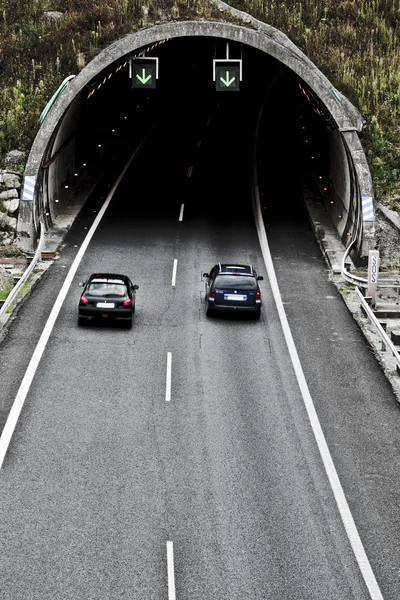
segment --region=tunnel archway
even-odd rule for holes
[[[308,92],[323,105],[329,117],[329,143],[332,158],[330,183],[336,204],[340,206],[340,220],[335,223],[340,236],[345,243],[353,238],[357,239],[356,257],[362,260],[374,243],[374,221],[363,219],[362,198],[373,198],[371,176],[359,136],[363,123],[362,117],[351,103],[340,93],[308,58],[281,32],[268,25],[260,23],[258,29],[251,29],[246,25],[206,21],[188,21],[161,24],[129,34],[113,43],[101,52],[73,79],[54,105],[39,130],[31,149],[25,171],[24,190],[18,224],[19,244],[25,250],[32,250],[37,236],[40,217],[50,202],[50,213],[55,198],[43,197],[49,192],[44,185],[45,167],[52,161],[57,160],[57,156],[67,160],[70,133],[80,109],[82,91],[97,77],[111,65],[143,48],[176,38],[205,37],[226,40],[254,48],[274,58],[297,75],[304,84],[306,96]]]

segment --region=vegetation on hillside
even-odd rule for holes
[[[377,199],[389,201],[393,207],[400,207],[400,112],[400,0],[231,0],[229,4],[279,29],[289,37],[359,109],[367,123],[364,142],[369,158]],[[126,33],[160,21],[207,18],[228,19],[227,14],[216,9],[212,1],[196,0],[0,0],[0,158],[13,147],[28,151],[38,127],[38,118],[46,103],[65,76],[76,73],[102,49]],[[61,14],[45,13],[58,10]]]

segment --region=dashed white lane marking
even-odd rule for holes
[[[173,541],[167,541],[167,562],[168,584],[168,600],[176,600],[175,583],[174,566]]]
[[[191,177],[193,169],[193,165],[191,165],[188,169],[187,173],[187,177]]]
[[[0,438],[0,470],[1,468],[13,434],[27,395],[54,326],[56,320],[80,263],[95,232],[119,185],[134,158],[146,140],[148,135],[140,144],[130,158],[111,189],[87,234],[67,274],[63,285],[54,304],[21,383]]]
[[[166,392],[165,399],[168,403],[171,399],[171,383],[172,361],[172,353],[168,351],[167,356],[167,364],[166,385]]]
[[[196,146],[198,148],[200,148],[202,141],[201,139],[197,141]]]
[[[176,259],[175,258],[173,263],[172,280],[172,284],[171,282],[172,287],[175,287],[176,283],[177,266],[178,260]]]
[[[208,120],[206,125],[208,126],[210,124],[211,120],[211,118]]]
[[[185,204],[181,204],[180,212],[179,215],[179,219],[177,220],[182,221],[183,221],[184,205]]]
[[[306,380],[292,335],[283,304],[274,268],[271,254],[262,217],[259,194],[258,185],[255,185],[255,194],[254,217],[259,240],[270,283],[290,356],[306,410],[320,454],[340,515],[362,575],[370,594],[371,600],[384,600],[377,581],[368,559],[348,504],[323,432],[318,417]]]

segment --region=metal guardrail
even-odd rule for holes
[[[368,288],[368,282],[367,278],[360,277],[353,274],[346,269],[346,260],[349,254],[352,247],[356,240],[353,240],[349,245],[346,250],[343,256],[341,266],[341,274],[344,280],[348,283],[355,284],[360,287],[364,288]],[[378,288],[400,288],[400,278],[388,278],[380,276],[377,283]]]
[[[352,247],[356,241],[355,238],[349,245],[346,250],[343,256],[341,266],[341,274],[344,280],[348,283],[354,284],[360,287],[364,288],[368,288],[368,279],[360,277],[353,274],[346,269],[346,260],[349,254]]]
[[[362,306],[369,320],[375,328],[385,347],[390,351],[394,358],[397,366],[397,370],[400,375],[400,354],[376,317],[371,307],[368,303],[359,288],[368,288],[368,280],[350,273],[345,266],[348,255],[355,241],[354,239],[346,250],[342,258],[341,271],[342,276],[347,283],[354,284]],[[400,279],[378,279],[378,287],[382,287],[393,288],[400,287]]]
[[[0,310],[0,318],[4,315],[9,307],[14,301],[25,282],[27,281],[39,259],[41,252],[44,240],[45,229],[42,223],[41,226],[41,230],[39,242],[34,256],[27,268],[4,302],[4,303]]]
[[[389,349],[393,356],[395,360],[397,367],[398,372],[400,373],[400,355],[398,351],[389,337],[382,327],[366,300],[357,286],[356,292],[367,315],[371,322],[375,327],[381,339],[385,346]]]

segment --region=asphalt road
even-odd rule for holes
[[[160,599],[168,597],[166,543],[174,543],[176,599],[344,600],[369,598],[347,539],[325,475],[286,348],[258,243],[248,196],[246,169],[247,149],[244,132],[229,128],[233,110],[223,105],[206,110],[171,143],[171,128],[161,127],[125,179],[90,244],[68,294],[35,377],[0,476],[0,591],[4,600],[49,599]],[[318,413],[354,516],[386,600],[398,599],[398,472],[396,448],[399,440],[398,411],[389,387],[329,278],[301,211],[292,222],[275,213],[268,222],[268,234],[289,319]],[[0,367],[9,394],[3,400],[3,413],[49,308],[93,217],[92,201],[70,232],[60,258],[39,283],[37,291],[21,310],[0,350],[7,353],[8,368]],[[251,262],[265,278],[261,285],[264,303],[260,323],[236,318],[205,318],[202,273],[222,260]],[[140,287],[132,332],[113,327],[77,327],[78,282],[95,270],[126,272]],[[167,353],[172,355],[171,401],[165,401]],[[171,286],[173,259],[178,259],[176,287]],[[182,201],[185,205],[183,222],[178,221]],[[10,367],[22,356],[15,370]]]

